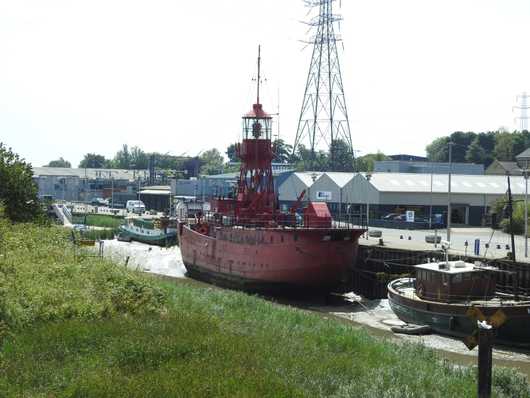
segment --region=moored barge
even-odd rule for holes
[[[499,293],[495,289],[494,270],[478,265],[457,261],[444,261],[416,265],[416,278],[402,278],[390,282],[388,286],[388,297],[391,308],[401,321],[418,325],[429,325],[433,331],[442,334],[464,338],[472,335],[477,328],[477,318],[470,314],[481,314],[487,319],[493,317],[502,318],[503,322],[496,331],[495,343],[530,348],[530,298]]]

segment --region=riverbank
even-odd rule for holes
[[[438,396],[467,397],[476,395],[474,368],[456,367],[439,357],[434,351],[417,344],[394,344],[386,339],[376,338],[346,322],[241,293],[195,284],[162,280],[92,256],[88,251],[84,254],[75,253],[62,229],[17,225],[1,228],[0,271],[2,289],[1,316],[3,320],[0,369],[0,391],[6,396],[87,396],[140,397],[180,396],[303,397],[307,396],[408,397]],[[496,396],[528,396],[530,388],[525,379],[511,370],[495,369],[494,388]]]

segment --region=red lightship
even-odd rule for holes
[[[211,201],[211,214],[199,215],[195,223],[180,223],[178,233],[182,256],[188,275],[194,278],[226,286],[249,291],[307,290],[327,292],[337,290],[348,280],[356,257],[359,237],[366,230],[351,224],[333,221],[326,203],[310,202],[302,211],[302,216],[296,216],[296,210],[301,204],[304,192],[299,197],[296,205],[291,208],[288,214],[281,213],[278,209],[271,164],[275,149],[271,143],[272,117],[265,112],[259,99],[260,77],[260,56],[258,55],[257,100],[251,111],[243,116],[243,141],[236,146],[237,154],[241,160],[240,174],[234,198],[218,198]]]

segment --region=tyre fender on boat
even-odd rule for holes
[[[416,290],[419,297],[424,297],[425,292],[425,288],[423,284],[421,283],[419,283]]]
[[[200,224],[196,230],[199,233],[203,235],[207,235],[208,233],[208,226],[204,224]]]

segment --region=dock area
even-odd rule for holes
[[[485,260],[506,258],[508,253],[511,252],[511,239],[510,235],[499,230],[495,230],[490,228],[466,227],[460,228],[452,228],[450,235],[450,248],[449,253],[453,255],[480,257]],[[426,243],[425,236],[439,236],[441,240],[447,240],[447,229],[433,230],[411,230],[369,227],[369,231],[380,230],[382,234],[381,238],[369,237],[366,235],[359,240],[360,245],[365,246],[373,246],[375,245],[398,249],[418,251],[422,250],[429,251],[436,251],[441,250],[441,244]],[[529,256],[525,258],[525,241],[524,236],[514,235],[516,258],[517,262],[530,263],[530,249]],[[478,251],[475,253],[475,245],[477,240],[479,241],[478,246]],[[383,245],[379,244],[382,238]]]
[[[434,230],[401,230],[377,228],[381,233],[381,237],[371,237],[367,234],[359,239],[359,250],[357,259],[354,269],[352,290],[370,299],[379,299],[386,298],[387,292],[386,285],[393,279],[414,275],[414,266],[418,264],[441,260],[445,257],[441,244],[426,243],[425,237],[435,235]],[[524,236],[515,236],[516,262],[511,261],[509,257],[511,250],[510,235],[499,231],[486,228],[454,228],[451,232],[451,243],[449,253],[450,260],[460,259],[473,263],[477,261],[485,264],[494,266],[501,270],[507,271],[497,274],[497,288],[501,291],[512,294],[530,295],[530,257],[525,257],[525,247]],[[438,230],[435,234],[446,240],[446,230]]]

